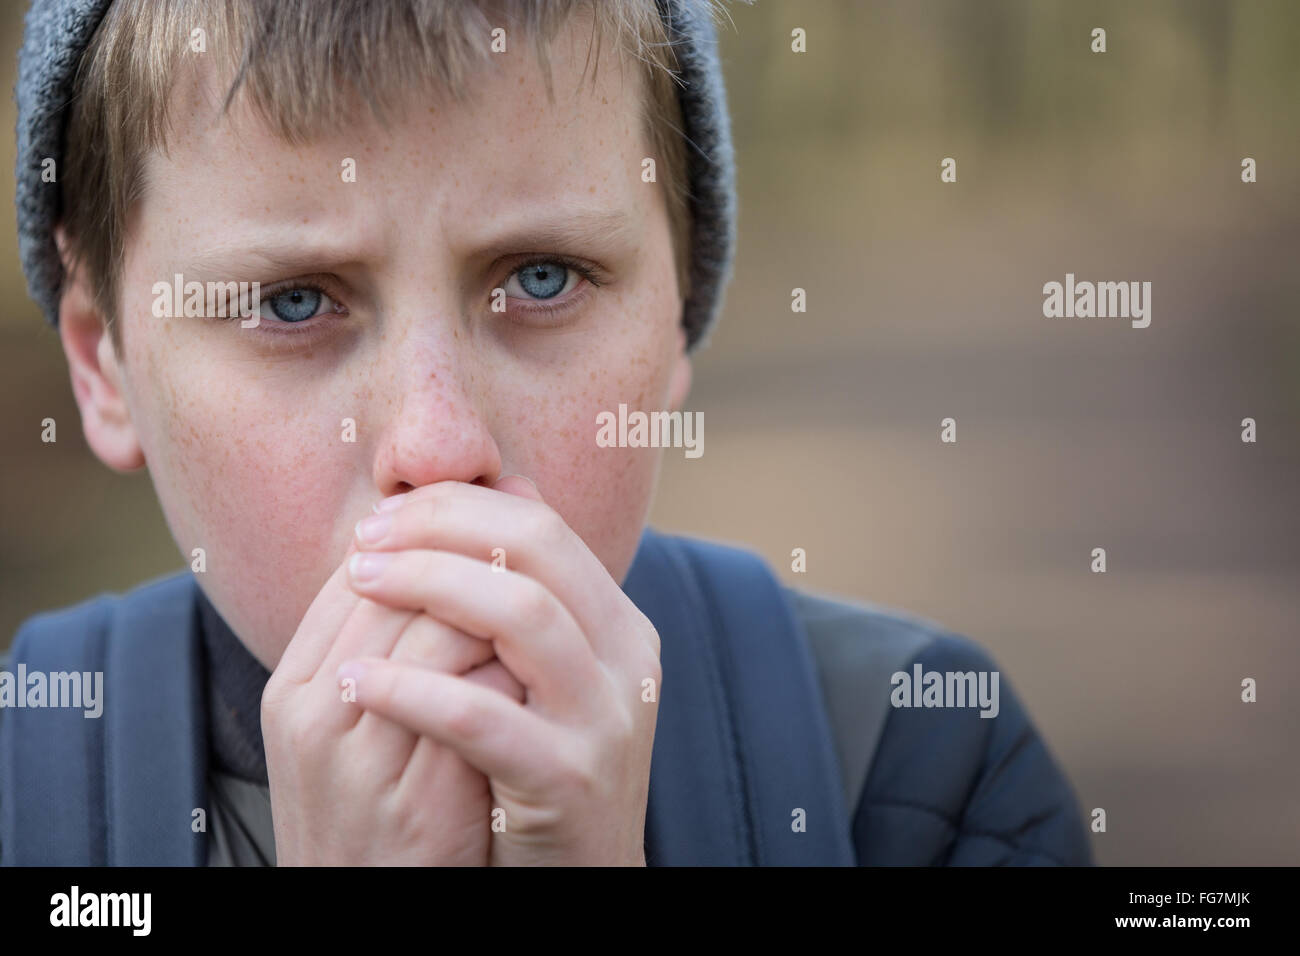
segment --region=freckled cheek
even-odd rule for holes
[[[604,447],[597,446],[597,416],[604,411],[616,412],[620,401],[632,408],[661,408],[666,378],[652,363],[586,377],[589,385],[560,406],[568,409],[563,422],[538,423],[530,432],[534,444],[527,457],[539,471],[538,483],[548,491],[548,501],[601,560],[615,577],[621,576],[634,553],[655,484],[660,453],[657,449]]]
[[[658,451],[651,449],[600,448],[592,441],[573,458],[577,467],[582,469],[582,483],[574,486],[580,499],[572,504],[576,514],[570,524],[613,574],[618,575],[634,550],[651,496],[657,471]]]
[[[193,548],[203,547],[213,592],[225,595],[238,618],[253,614],[281,630],[292,627],[343,555],[337,544],[356,517],[339,513],[352,487],[349,450],[358,446],[342,443],[338,431],[323,431],[316,422],[286,421],[240,403],[238,396],[195,390],[163,411],[156,447],[146,450],[156,490],[182,554],[189,560]]]

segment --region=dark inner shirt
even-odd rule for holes
[[[199,588],[199,618],[207,683],[208,736],[212,768],[254,783],[268,784],[264,745],[260,725],[260,697],[271,674],[240,641]]]

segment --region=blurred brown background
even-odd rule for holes
[[[991,650],[1072,779],[1085,809],[1106,808],[1109,832],[1091,837],[1102,864],[1300,864],[1300,447],[1300,267],[1300,5],[1287,0],[1066,3],[998,0],[759,0],[753,8],[735,3],[722,42],[739,161],[739,253],[722,323],[698,359],[691,408],[706,412],[705,456],[669,451],[653,517],[657,527],[751,545],[796,586],[908,609],[970,636]],[[183,567],[146,478],[113,475],[85,447],[59,343],[25,295],[12,227],[0,231],[3,445],[0,646],[27,616]],[[1151,280],[1153,322],[1139,331],[1121,319],[1044,319],[1041,286],[1072,271],[1079,280]],[[0,12],[3,75],[13,82],[23,3]],[[1242,677],[1259,680],[1258,703],[1239,702]],[[13,139],[4,136],[2,161],[12,197]],[[41,444],[39,422],[58,420],[60,442]],[[1241,418],[1258,420],[1258,444],[1240,442]],[[957,444],[939,443],[940,420],[957,419]],[[957,183],[939,183],[941,158],[957,159]],[[1092,548],[1107,548],[1108,573],[1089,572]],[[808,313],[790,313],[790,290],[807,289]],[[1090,30],[1106,28],[1108,52],[1090,53]],[[793,27],[807,30],[808,53],[789,52]],[[1258,183],[1239,181],[1244,156],[1257,159]],[[807,549],[807,574],[789,571],[793,547]],[[13,130],[12,101],[0,119]]]

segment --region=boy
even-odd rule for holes
[[[690,358],[719,307],[734,235],[731,150],[710,8],[698,0],[503,3],[160,0],[39,0],[29,17],[20,81],[19,210],[24,259],[33,293],[59,328],[89,445],[114,470],[148,469],[170,529],[192,570],[26,622],[6,667],[37,675],[104,673],[104,721],[64,707],[10,707],[0,719],[0,859],[10,863],[357,864],[954,864],[1089,862],[1082,818],[1068,785],[992,662],[974,644],[904,617],[792,592],[746,552],[646,530],[659,449],[599,446],[594,425],[616,409],[681,410],[690,384]],[[930,673],[976,700],[935,708]],[[39,176],[44,157],[58,157],[57,201]]]

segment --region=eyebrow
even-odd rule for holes
[[[586,250],[596,253],[626,248],[637,235],[638,220],[622,208],[567,206],[559,214],[549,205],[519,215],[510,225],[494,233],[479,235],[457,243],[457,249],[469,250],[476,259],[487,259],[510,253],[551,252]],[[198,278],[208,275],[260,271],[328,271],[363,261],[375,252],[348,243],[303,241],[301,236],[289,229],[269,241],[226,244],[214,249],[202,250],[188,257],[183,269],[176,262],[173,269]]]
[[[543,211],[535,216],[521,215],[519,224],[508,227],[496,235],[467,244],[482,254],[498,254],[513,251],[526,252],[585,246],[595,250],[620,247],[634,237],[636,222],[624,209],[570,207],[561,215]]]
[[[213,275],[227,276],[238,273],[259,273],[265,270],[292,272],[308,269],[315,271],[327,271],[364,259],[364,251],[357,247],[327,242],[296,241],[287,235],[283,241],[278,238],[260,242],[239,243],[200,250],[173,264],[174,270],[199,279]]]

